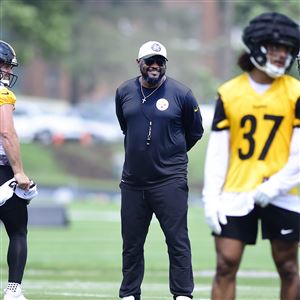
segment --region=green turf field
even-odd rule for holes
[[[23,284],[26,296],[31,300],[85,299],[89,300],[98,299],[118,299],[118,290],[121,278],[121,247],[119,213],[119,203],[107,203],[94,200],[83,202],[75,202],[68,206],[68,214],[71,221],[69,227],[63,228],[29,228],[29,256]],[[237,298],[242,300],[251,299],[278,299],[279,283],[270,256],[270,250],[268,242],[260,241],[256,247],[247,247],[238,281]],[[214,255],[213,242],[203,218],[202,209],[194,204],[190,206],[189,221],[195,279],[195,287],[194,300],[209,299],[210,287],[212,279],[214,266]],[[154,219],[151,226],[145,248],[146,268],[144,281],[142,286],[143,300],[166,299],[172,299],[168,289],[168,261],[164,239],[159,227],[158,222]],[[7,238],[3,226],[0,226],[0,233],[1,289],[5,288],[7,272],[6,261]]]

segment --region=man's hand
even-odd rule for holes
[[[30,183],[31,183],[29,189],[26,190],[19,188],[17,185],[14,191],[15,193],[18,197],[28,201],[28,203],[35,197],[39,194],[38,193],[37,186],[35,182],[31,180]]]
[[[22,189],[27,190],[29,189],[31,183],[30,180],[25,173],[20,173],[22,172],[14,174],[14,177],[17,182],[17,186]]]
[[[220,207],[219,198],[205,198],[204,201],[204,208],[205,218],[206,222],[210,228],[214,233],[218,235],[220,234],[222,229],[220,224],[225,225],[227,224],[227,219],[225,214],[221,211]]]

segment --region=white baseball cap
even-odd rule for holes
[[[138,55],[138,59],[151,57],[152,56],[158,55],[163,56],[167,61],[167,52],[165,47],[160,43],[156,41],[149,41],[145,43],[140,47]]]

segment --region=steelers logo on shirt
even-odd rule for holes
[[[166,99],[162,98],[158,100],[157,100],[156,104],[156,108],[161,111],[163,111],[167,110],[169,106],[169,102]]]

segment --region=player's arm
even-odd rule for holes
[[[203,200],[205,216],[206,221],[211,230],[217,234],[221,234],[221,228],[220,224],[227,224],[226,216],[222,212],[220,208],[221,194],[226,177],[229,160],[230,148],[229,140],[230,139],[227,121],[222,101],[219,97],[216,106],[213,123],[206,154],[204,173],[204,177]]]
[[[217,99],[212,126],[212,130],[210,134],[209,141],[206,154],[205,166],[204,171],[204,186],[203,195],[206,197],[213,197],[218,196],[221,194],[226,177],[229,160],[230,145],[229,143],[230,137],[229,130],[229,126],[223,103],[221,96]]]
[[[204,183],[203,196],[208,197],[216,197],[220,195],[224,184],[227,172],[228,163],[229,159],[229,130],[223,130],[221,131],[212,131],[210,134],[206,155],[204,171]]]
[[[267,181],[263,183],[258,186],[254,193],[254,201],[263,207],[267,205],[276,197],[283,194],[287,194],[293,187],[297,186],[300,182],[300,128],[294,128],[290,146],[290,150],[289,157],[288,161],[282,169],[270,177]]]
[[[220,223],[225,224],[227,223],[226,217],[220,209],[221,205],[220,204],[221,199],[220,197],[225,180],[227,172],[227,168],[229,159],[229,130],[224,130],[222,131],[213,131],[211,132],[207,149],[206,156],[204,172],[204,178],[203,199],[204,209],[206,221],[211,230],[217,234],[221,234],[221,228]]]
[[[30,181],[24,173],[21,159],[20,150],[20,146],[17,134],[14,126],[13,119],[13,112],[14,106],[11,104],[4,104],[0,106],[0,135],[2,142],[3,147],[11,166],[14,173],[14,176],[17,182],[19,187],[26,189],[30,186]]]

